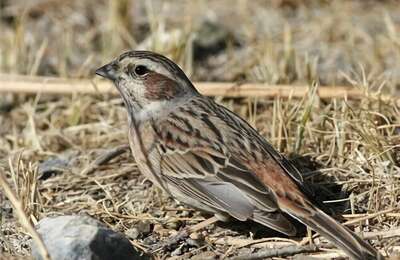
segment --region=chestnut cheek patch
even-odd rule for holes
[[[157,101],[165,100],[169,100],[173,98],[179,94],[179,86],[177,82],[161,74],[155,72],[151,72],[147,74],[144,80],[145,92],[145,98],[149,100],[159,100]]]

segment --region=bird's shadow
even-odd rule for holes
[[[289,157],[290,162],[299,170],[302,175],[305,185],[309,191],[306,195],[313,203],[328,214],[331,215],[341,215],[350,207],[349,202],[344,199],[348,197],[348,195],[336,181],[333,176],[328,176],[322,173],[323,165],[315,160],[310,156],[304,156],[296,154],[291,154]]]

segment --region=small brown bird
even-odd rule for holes
[[[283,156],[274,149],[261,135],[239,116],[198,92],[184,73],[176,64],[164,56],[149,51],[130,51],[98,69],[95,73],[113,81],[121,96],[128,111],[130,147],[141,172],[156,185],[176,199],[195,208],[212,213],[222,220],[232,217],[242,221],[252,220],[287,235],[292,236],[296,234],[296,229],[287,215],[291,216],[318,232],[343,250],[353,259],[379,259],[383,258],[374,248],[315,206],[306,195],[302,177],[297,169]]]

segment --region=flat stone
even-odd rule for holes
[[[100,222],[88,216],[82,216],[72,215],[70,216],[48,217],[41,220],[36,227],[38,232],[41,236],[50,255],[51,259],[64,260],[110,260],[119,259],[123,260],[134,259],[149,259],[149,257],[144,256],[133,247],[129,241],[123,234],[113,231]],[[32,256],[36,259],[42,259],[42,258],[35,243],[32,243]]]

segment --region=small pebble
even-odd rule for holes
[[[140,235],[140,234],[139,230],[135,227],[133,228],[131,228],[126,231],[125,230],[125,234],[128,238],[133,239],[137,239]]]
[[[170,229],[177,230],[182,226],[183,222],[174,217],[173,217],[169,219],[167,223],[164,224],[165,228]]]

